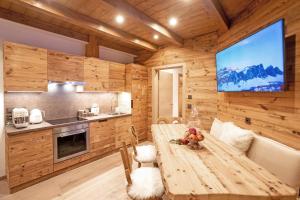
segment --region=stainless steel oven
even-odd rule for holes
[[[84,154],[88,152],[89,152],[89,127],[88,123],[80,123],[82,124],[77,124],[71,125],[55,128],[53,129],[54,141],[54,163],[55,163],[74,157]]]

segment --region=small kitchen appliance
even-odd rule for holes
[[[43,112],[41,110],[37,109],[32,109],[30,113],[30,115],[29,120],[31,124],[37,124],[43,122]]]
[[[23,108],[14,108],[12,111],[12,117],[13,125],[17,128],[23,128],[28,127],[29,123],[29,114],[27,109]]]

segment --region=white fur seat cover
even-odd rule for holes
[[[160,197],[163,195],[164,191],[164,187],[161,179],[161,175],[159,169],[157,168],[147,167],[143,167],[135,170],[131,173],[132,184],[128,189],[128,194],[131,198],[136,199],[145,199],[149,198]]]
[[[152,145],[141,145],[143,146],[138,146],[136,147],[137,151],[137,156],[135,157],[136,161],[143,163],[144,162],[154,162],[156,159],[156,150],[154,146]]]

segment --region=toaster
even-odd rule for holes
[[[23,108],[14,108],[12,111],[12,117],[13,125],[17,128],[23,128],[28,126],[29,124],[29,113],[27,109]]]

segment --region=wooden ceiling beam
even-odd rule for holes
[[[48,23],[37,18],[33,18],[27,15],[19,13],[0,7],[0,18],[1,18],[18,23],[30,26],[36,28],[51,32],[62,35],[79,40],[87,42],[88,40],[88,35],[83,33],[73,31],[57,25],[51,24]]]
[[[24,0],[17,0],[13,2],[19,3],[31,9],[42,12],[47,15],[69,23],[71,23],[80,27],[102,35],[104,34],[112,38],[118,39],[123,41],[134,45],[138,47],[152,51],[157,51],[158,47],[157,46],[137,37],[133,35],[113,27],[100,21],[72,10],[54,1],[50,1]]]
[[[120,11],[120,12],[125,13],[129,16],[130,16],[139,21],[153,30],[157,32],[163,36],[171,42],[177,45],[183,45],[183,39],[179,36],[169,30],[158,22],[147,15],[133,6],[125,0],[102,0],[112,6]]]
[[[219,1],[220,0],[204,0],[206,3],[210,11],[211,10],[213,12],[219,22],[221,26],[221,29],[219,29],[223,32],[227,32],[230,27],[230,21],[221,5]]]
[[[40,29],[68,37],[87,42],[89,41],[89,36],[86,34],[74,31],[61,26],[55,25],[48,22],[43,21],[37,18],[32,18],[32,17],[3,8],[0,7],[0,18],[7,19],[7,20],[26,25],[36,28]],[[108,40],[104,40],[98,37],[97,39],[98,45],[99,45],[114,49],[128,53],[135,55],[137,54],[137,50],[120,45],[120,43],[110,42]]]

